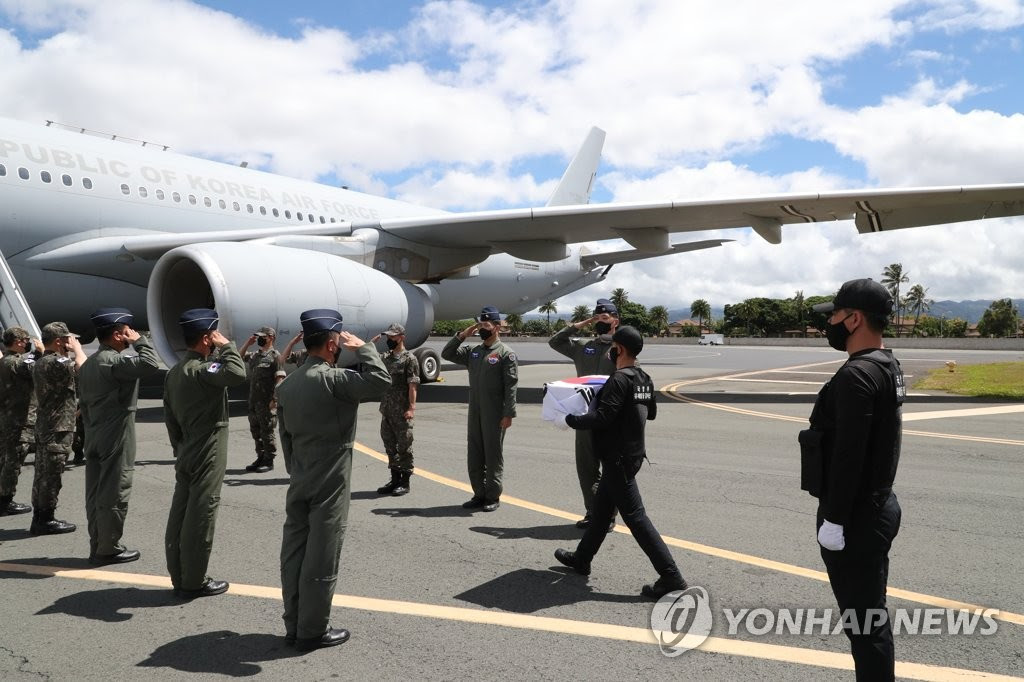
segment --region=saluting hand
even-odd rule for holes
[[[356,336],[343,330],[340,334],[340,337],[343,347],[349,350],[356,350],[367,343]]]
[[[126,342],[133,343],[141,338],[141,334],[132,328],[127,326],[123,331]]]
[[[219,330],[213,330],[210,335],[210,339],[214,346],[218,348],[222,347],[230,342]]]

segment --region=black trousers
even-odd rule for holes
[[[844,629],[850,641],[858,681],[894,680],[895,651],[890,618],[886,609],[886,591],[889,563],[888,551],[899,530],[901,519],[901,509],[895,494],[887,493],[877,495],[858,503],[851,518],[844,526],[845,548],[837,552],[821,547],[821,553],[838,606],[843,611],[852,610],[856,617],[856,629],[852,626]],[[823,517],[820,506],[817,517],[817,528],[821,526]],[[869,618],[868,609],[874,610]]]
[[[579,561],[589,563],[597,553],[608,532],[608,527],[618,509],[623,521],[660,576],[670,579],[681,578],[680,573],[666,545],[646,514],[635,477],[642,463],[642,459],[628,464],[602,462],[603,472],[595,495],[591,512],[592,520],[575,552]]]

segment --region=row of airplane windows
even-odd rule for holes
[[[295,212],[294,216],[299,221],[326,223],[337,223],[336,218]],[[271,208],[269,212],[265,206],[255,207],[251,204],[245,204],[245,210],[252,215],[258,211],[263,216],[271,215],[275,218],[281,217],[281,213],[278,208]],[[53,182],[53,177],[49,171],[43,170],[40,174],[40,180],[47,184]],[[24,180],[30,179],[30,173],[27,168],[18,167],[18,177]],[[72,177],[63,173],[60,178],[63,185],[70,187],[74,184]],[[137,189],[138,196],[142,198],[148,198],[150,194],[148,188],[140,185]],[[183,201],[183,197],[178,191],[174,191],[169,194],[172,201],[179,204]],[[158,200],[166,200],[167,194],[161,189],[156,189],[152,195]],[[93,183],[89,177],[82,177],[82,186],[86,189],[93,189]],[[186,201],[193,206],[198,206],[199,198],[193,194],[189,194]],[[201,198],[204,206],[211,209],[214,205],[214,200],[206,196]],[[131,187],[126,183],[121,185],[121,192],[126,195],[131,195]],[[220,209],[227,209],[228,203],[223,199],[219,199],[215,202]],[[234,211],[242,211],[241,205],[236,201],[232,201],[231,206]],[[0,164],[0,177],[7,176],[7,169],[4,164]],[[294,213],[287,209],[283,212],[286,219],[292,219]]]

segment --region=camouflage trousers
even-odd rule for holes
[[[12,437],[6,434],[0,445],[0,497],[14,496],[22,467],[29,452],[34,451],[34,443],[23,440],[18,433]]]
[[[389,467],[405,472],[413,472],[413,419],[405,419],[401,412],[382,413],[380,433],[389,461]]]
[[[39,511],[56,509],[62,483],[61,478],[65,464],[72,450],[73,431],[47,433],[45,438],[36,436],[35,470],[32,495],[32,506]]]
[[[257,457],[264,460],[271,461],[275,458],[277,450],[275,435],[277,427],[277,418],[276,413],[268,409],[255,408],[250,405],[248,416],[250,431],[254,441]]]

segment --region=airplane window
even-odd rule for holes
[[[326,223],[325,217],[321,215],[319,218],[319,222],[322,224]]]
[[[63,174],[62,177],[62,181],[64,185],[69,187],[71,186],[73,181],[72,180],[71,176],[67,174]]]
[[[144,198],[148,196],[148,191],[145,187],[139,186],[138,190],[140,197]]]
[[[177,192],[172,192],[172,197],[175,202],[180,202],[181,200],[181,195]]]
[[[299,212],[297,212],[296,215],[297,220],[299,221],[303,221],[303,214]]]
[[[44,183],[50,183],[51,181],[51,174],[47,171],[43,170],[45,171],[41,171],[40,175],[41,179]]]
[[[207,208],[213,208],[213,201],[214,200],[209,197],[203,197],[203,205]]]
[[[336,219],[333,217],[330,218],[330,223],[336,223]]]
[[[162,189],[158,189],[155,191],[155,195],[158,200],[164,200],[165,196],[164,192]]]
[[[29,180],[29,173],[28,169],[23,167],[19,167],[18,173],[20,178],[24,180]]]
[[[291,214],[290,210],[286,210],[285,212],[285,216],[288,220],[289,219],[291,218]]]
[[[221,199],[218,202],[219,208],[224,209],[226,208],[226,204],[225,200]]]
[[[260,214],[263,215],[267,215],[267,212],[265,206],[260,206]]]
[[[128,185],[126,184],[122,184],[121,186],[121,190],[124,195],[129,195],[130,193],[130,189]]]
[[[87,178],[83,178],[82,182],[83,186],[87,189],[92,189],[93,185],[92,181],[91,179],[86,177]]]
[[[197,198],[195,195],[191,194],[188,196],[189,202],[192,206],[197,205]]]
[[[0,164],[0,177],[5,176],[6,176],[6,168],[4,164]]]
[[[247,212],[251,214],[252,213],[254,212],[253,206],[251,204],[247,204],[246,209],[247,207]]]
[[[275,217],[279,217],[279,211],[277,208],[273,208],[272,211],[273,216]]]
[[[239,211],[240,209],[239,203],[238,202],[234,202],[232,203],[234,211]]]

